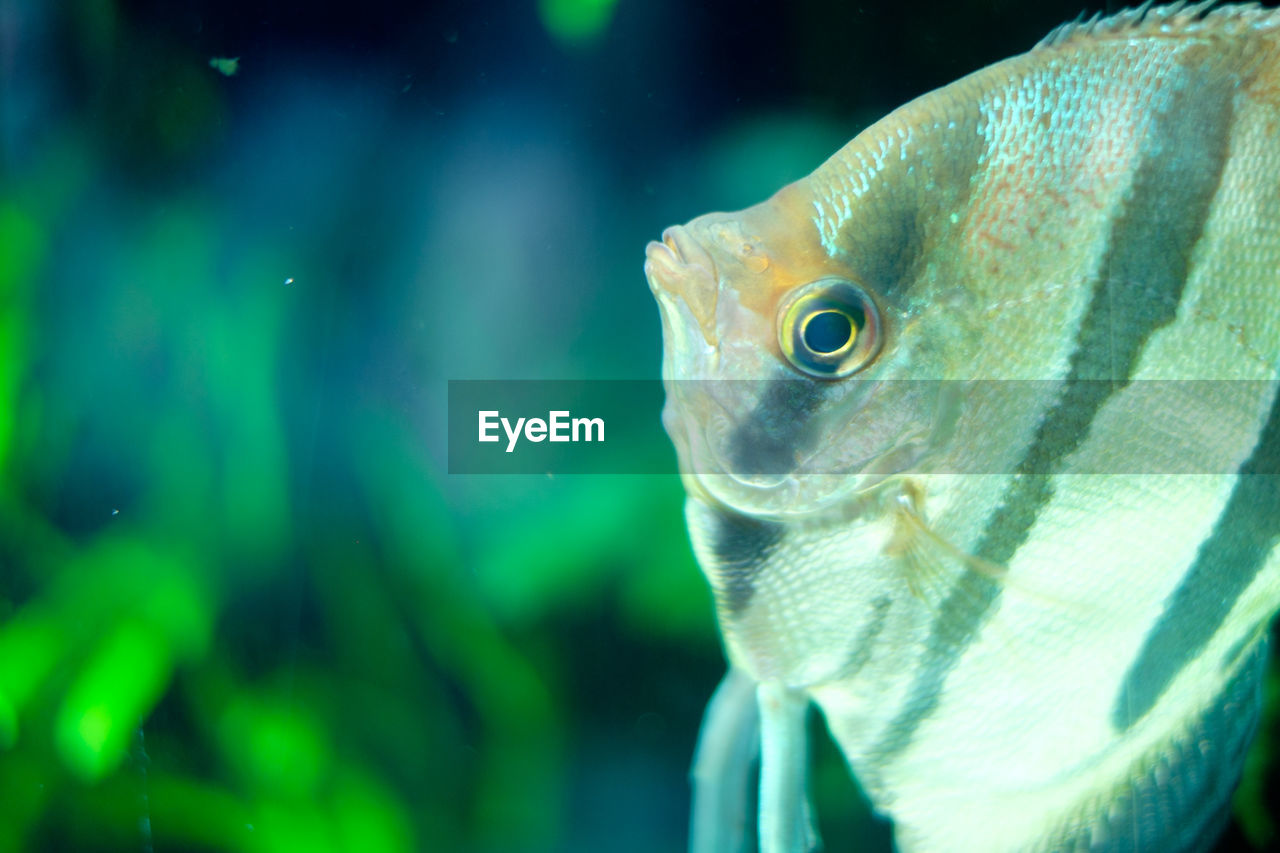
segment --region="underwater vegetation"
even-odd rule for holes
[[[810,170],[871,119],[920,92],[1023,48],[1080,10],[1070,4],[928,3],[903,11],[886,4],[762,4],[557,0],[512,4],[366,2],[355,8],[303,3],[0,0],[0,850],[656,851],[683,847],[688,813],[687,769],[702,709],[724,667],[709,593],[693,560],[680,511],[683,493],[656,407],[642,451],[670,461],[653,475],[461,476],[446,469],[445,402],[448,379],[655,379],[661,359],[660,323],[644,281],[640,247],[665,224],[750,203]],[[828,849],[885,849],[888,829],[870,819],[835,747],[814,736],[814,795]],[[1274,841],[1274,700],[1237,796],[1235,836],[1261,849]]]

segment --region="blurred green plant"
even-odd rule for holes
[[[602,686],[576,683],[570,635],[558,633],[558,621],[603,607],[616,615],[620,629],[715,651],[708,597],[689,556],[679,513],[682,489],[673,477],[505,479],[461,485],[471,498],[445,500],[446,485],[404,412],[374,395],[348,407],[319,333],[351,298],[336,278],[313,272],[306,288],[284,282],[327,266],[324,244],[271,241],[239,225],[232,209],[195,185],[124,190],[111,184],[103,136],[68,128],[0,199],[0,624],[0,852],[38,848],[284,851],[559,850],[574,842],[570,771],[574,719]],[[220,108],[217,84],[202,80],[195,98],[155,128],[170,149]],[[114,34],[90,47],[109,66],[127,46],[128,28],[109,15]],[[165,55],[185,68],[164,81],[187,80],[198,58]]]
[[[608,24],[613,14],[617,0],[539,0],[539,13],[543,23],[550,34],[562,43],[574,45],[596,40]]]

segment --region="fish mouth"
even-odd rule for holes
[[[651,241],[646,248],[645,273],[655,294],[661,289],[665,290],[680,279],[693,273],[706,280],[714,282],[717,274],[714,262],[709,252],[690,234],[687,226],[671,226],[664,230],[660,241]]]
[[[689,227],[676,225],[665,229],[662,236],[662,243],[669,248],[680,262],[690,267],[698,267],[708,279],[715,280],[717,276],[717,270],[711,255],[703,245],[692,234]]]
[[[719,288],[716,266],[709,251],[696,239],[687,226],[671,226],[663,232],[661,242],[651,241],[646,248],[645,272],[649,285],[664,313],[674,321],[679,316],[678,301],[683,301],[688,308],[693,320],[706,343],[714,347],[717,339],[716,316]]]

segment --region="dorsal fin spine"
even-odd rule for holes
[[[1056,47],[1081,39],[1124,38],[1166,36],[1203,32],[1213,27],[1223,33],[1236,33],[1242,28],[1263,28],[1280,27],[1280,10],[1264,8],[1257,3],[1230,4],[1213,9],[1219,0],[1203,0],[1193,3],[1182,0],[1162,6],[1154,6],[1154,0],[1146,0],[1141,5],[1103,18],[1099,12],[1086,20],[1079,16],[1075,21],[1058,26],[1036,45],[1034,49]]]

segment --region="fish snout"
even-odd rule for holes
[[[655,241],[649,243],[646,249],[645,273],[650,287],[661,306],[673,308],[677,299],[685,303],[703,338],[710,344],[716,339],[716,306],[719,287],[715,265],[709,252],[691,233],[687,226],[671,226],[664,231],[661,242]]]
[[[715,265],[710,254],[700,241],[696,239],[689,226],[676,225],[665,229],[662,236],[662,243],[669,248],[679,262],[687,266],[699,267],[710,277],[715,277]]]
[[[714,283],[716,279],[715,265],[710,254],[690,232],[688,226],[671,226],[664,230],[661,241],[651,241],[646,248],[646,261],[645,268],[652,287],[660,287],[666,291],[678,290],[685,286],[684,281],[690,278],[701,279],[700,284]]]

